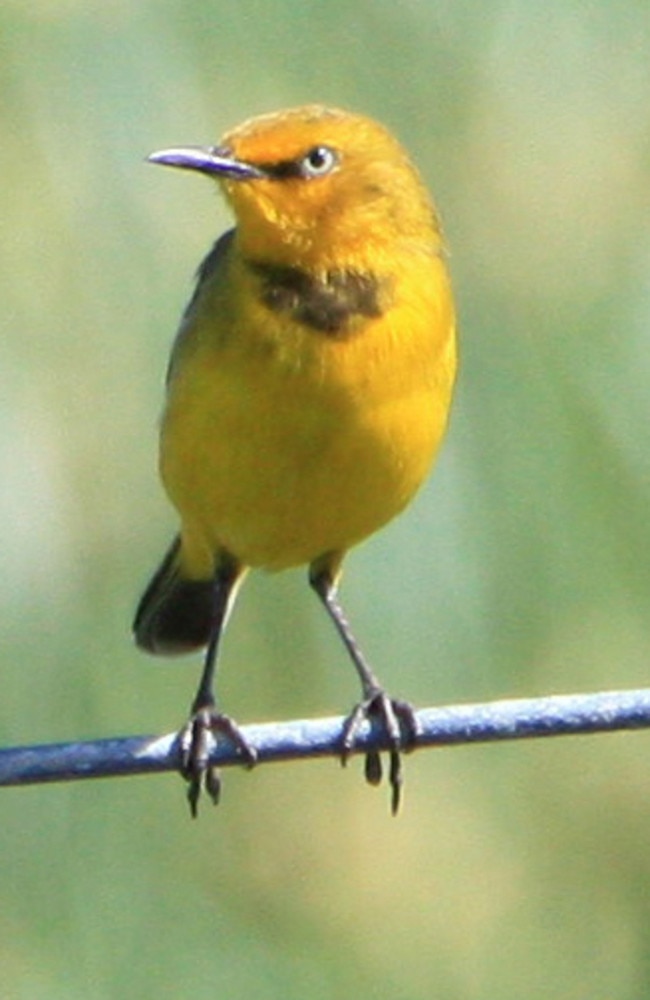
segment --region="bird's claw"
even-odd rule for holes
[[[236,746],[248,767],[252,767],[257,759],[257,752],[248,742],[235,722],[228,716],[215,710],[214,706],[207,706],[195,710],[178,735],[178,743],[180,758],[180,772],[188,784],[187,796],[192,817],[196,819],[202,788],[204,788],[214,805],[218,804],[221,791],[221,780],[218,768],[210,763],[210,753],[216,734],[222,734]]]
[[[352,750],[360,727],[364,721],[378,720],[386,735],[390,759],[388,779],[391,791],[391,813],[396,816],[400,806],[403,777],[401,761],[401,753],[413,749],[421,732],[414,709],[408,702],[390,698],[381,688],[356,705],[345,722],[341,742],[341,763],[345,765]],[[365,779],[372,785],[380,785],[383,775],[383,769],[379,750],[369,750],[365,757]]]

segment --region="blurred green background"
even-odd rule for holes
[[[196,264],[229,218],[205,180],[151,168],[142,157],[168,144],[208,142],[251,114],[309,101],[339,104],[378,117],[400,135],[435,192],[446,226],[461,320],[463,366],[450,432],[434,477],[407,515],[350,557],[343,596],[359,636],[391,690],[423,704],[646,685],[650,677],[650,225],[650,9],[646,2],[446,2],[198,0],[5,0],[0,11],[0,269],[1,741],[3,745],[172,730],[183,721],[196,679],[198,663],[162,664],[135,651],[128,633],[134,602],[175,527],[156,477],[156,423],[167,352]],[[386,793],[365,788],[356,759],[344,773],[332,760],[227,773],[222,807],[190,823],[179,779],[169,776],[0,791],[0,989],[3,1000],[391,997],[399,1000],[646,999],[650,988],[650,735],[632,734],[428,752],[408,759],[406,809],[391,821]],[[352,671],[300,572],[250,579],[228,633],[221,686],[224,703],[241,722],[344,712],[357,694]]]

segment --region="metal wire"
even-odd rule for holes
[[[650,689],[579,694],[422,709],[417,714],[420,731],[417,748],[567,735],[650,728]],[[179,761],[176,733],[160,736],[137,736],[0,749],[0,787],[140,774],[177,770]],[[338,755],[344,717],[334,717],[244,726],[242,731],[248,742],[257,750],[259,763]],[[228,740],[219,738],[211,751],[211,763],[225,767],[243,763],[239,751]],[[385,748],[385,739],[379,726],[364,724],[360,731],[353,753]]]

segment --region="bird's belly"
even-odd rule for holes
[[[208,397],[194,385],[191,397],[177,390],[169,404],[162,428],[161,471],[168,494],[181,515],[184,530],[206,554],[223,547],[244,564],[275,569],[309,562],[328,552],[342,552],[378,529],[405,506],[426,474],[444,427],[441,404],[424,385],[390,400],[363,401],[356,407],[353,400],[298,391],[287,384],[280,392],[244,393],[221,384]],[[208,567],[195,566],[198,576]]]

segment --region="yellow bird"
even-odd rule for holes
[[[208,646],[189,721],[181,732],[182,767],[194,816],[203,784],[216,803],[221,780],[207,760],[211,734],[221,732],[235,741],[250,764],[256,756],[231,718],[219,711],[213,692],[218,646],[235,595],[249,567],[273,570],[308,564],[309,581],[336,626],[360,677],[363,698],[349,716],[341,737],[342,760],[351,752],[361,720],[376,718],[384,726],[389,747],[393,813],[398,809],[402,779],[400,753],[418,738],[412,706],[388,697],[354,638],[336,595],[343,558],[348,550],[388,522],[406,506],[426,476],[446,426],[456,368],[454,309],[439,218],[420,176],[391,132],[367,117],[319,106],[306,106],[257,117],[226,134],[219,146],[170,148],[150,155],[151,162],[197,171],[215,178],[234,214],[237,226],[220,237],[199,268],[197,286],[184,314],[170,360],[160,439],[160,471],[164,486],[181,519],[180,532],[140,601],[133,626],[138,646],[157,655],[177,655]],[[375,785],[382,779],[379,753],[366,756],[366,778]]]

